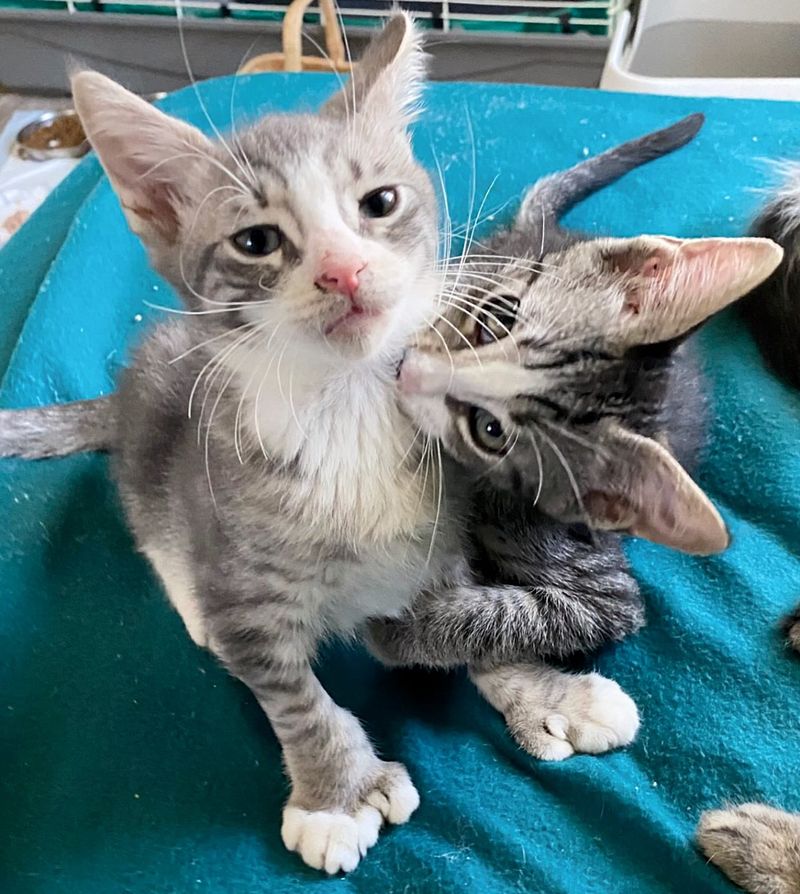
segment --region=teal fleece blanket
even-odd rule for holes
[[[733,891],[730,885],[693,850],[692,831],[700,810],[730,799],[760,799],[800,809],[800,665],[786,654],[775,624],[800,597],[800,398],[770,376],[735,313],[709,325],[702,342],[717,405],[709,456],[699,476],[730,523],[734,544],[724,556],[698,560],[632,540],[628,551],[648,603],[649,625],[641,634],[597,658],[596,668],[619,681],[638,703],[644,723],[637,743],[626,751],[546,765],[522,753],[461,673],[385,672],[357,647],[332,646],[320,660],[320,676],[335,698],[362,718],[382,753],[407,764],[423,799],[410,824],[387,831],[354,874],[337,880],[321,877],[284,850],[279,837],[280,810],[287,793],[276,739],[250,694],[189,641],[143,559],[134,552],[102,456],[85,456],[35,463],[0,461],[0,890],[6,894],[281,894],[303,890],[400,894],[439,892],[598,894]],[[697,141],[676,155],[653,163],[574,209],[568,223],[609,234],[735,235],[744,232],[770,178],[762,157],[800,156],[800,105],[633,96],[519,86],[438,84],[428,89],[428,110],[415,130],[415,148],[430,170],[442,166],[455,227],[468,219],[474,151],[476,207],[494,180],[480,211],[484,231],[510,214],[521,191],[539,176],[700,109],[709,117]],[[129,347],[159,313],[147,305],[175,301],[147,264],[94,160],[88,159],[0,254],[0,403],[9,408],[107,393]],[[313,108],[335,85],[329,77],[265,75],[234,80],[208,82],[199,88],[217,125],[273,109]],[[170,96],[165,108],[207,128],[193,92]]]

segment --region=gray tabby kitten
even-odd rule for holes
[[[208,647],[256,696],[280,741],[292,791],[283,814],[282,841],[308,864],[331,873],[352,870],[377,838],[382,822],[405,823],[420,801],[404,766],[380,760],[358,720],[331,700],[311,669],[318,644],[328,634],[350,635],[364,617],[401,612],[420,588],[458,580],[462,564],[458,528],[439,529],[434,550],[430,539],[436,513],[436,490],[415,474],[414,430],[395,406],[395,371],[402,348],[435,312],[436,203],[429,179],[412,156],[407,126],[415,115],[425,72],[419,38],[409,18],[398,12],[367,50],[352,81],[317,115],[270,115],[230,143],[209,140],[193,127],[170,118],[98,74],[80,73],[72,80],[76,107],[134,231],[142,238],[154,266],[182,296],[188,313],[151,331],[124,374],[114,399],[117,418],[113,470],[136,544],[152,563],[194,641]]]
[[[615,537],[605,532],[586,542],[582,572],[571,577],[579,533],[545,520],[540,513],[596,529],[621,529],[686,551],[707,554],[726,548],[729,536],[718,513],[672,455],[691,463],[702,442],[703,387],[690,345],[680,343],[688,332],[768,276],[781,260],[781,249],[766,239],[589,239],[559,228],[558,218],[598,173],[585,164],[539,182],[527,196],[514,224],[466,262],[465,284],[454,293],[462,302],[461,329],[472,349],[409,351],[399,374],[402,405],[411,418],[475,476],[478,547],[485,580],[527,586],[526,600],[449,598],[423,593],[404,617],[371,622],[368,637],[372,650],[389,663],[443,666],[467,662],[477,686],[504,715],[520,743],[536,754],[544,739],[570,753],[570,723],[553,707],[562,678],[542,690],[540,666],[524,662],[532,656],[562,656],[631,632],[642,623],[641,607]],[[592,687],[591,675],[573,678],[573,695]],[[614,568],[617,575],[592,579],[592,569]],[[535,645],[530,631],[546,632]]]
[[[379,648],[383,657],[403,664],[433,661],[430,649],[417,650],[424,629],[431,644],[437,642],[436,661],[441,664],[489,654],[495,659],[523,654],[561,658],[622,638],[642,626],[644,615],[636,583],[629,573],[616,536],[599,532],[590,538],[584,525],[568,527],[542,515],[539,505],[548,481],[554,491],[570,496],[572,485],[560,463],[545,476],[541,449],[535,431],[518,467],[496,462],[496,445],[477,443],[477,456],[471,446],[482,436],[481,425],[500,425],[477,406],[450,404],[454,419],[466,424],[470,437],[461,443],[445,437],[445,445],[465,466],[474,468],[475,564],[483,580],[512,582],[529,588],[529,597],[518,609],[514,625],[499,621],[507,609],[500,605],[474,605],[474,621],[457,626],[472,637],[468,655],[462,642],[449,649],[437,609],[429,602],[415,606],[415,626],[421,634],[410,638],[405,652],[398,636],[402,626],[391,622],[381,626],[398,634]],[[462,331],[460,338],[444,327],[441,334],[457,350],[467,341],[478,349],[457,358],[477,361],[483,347],[512,332],[520,302],[513,277],[522,275],[528,288],[539,278],[563,304],[557,312],[573,314],[577,332],[568,364],[548,359],[542,365],[553,372],[538,399],[545,408],[559,407],[574,420],[599,412],[605,399],[624,400],[628,426],[652,435],[656,426],[673,429],[685,463],[692,461],[701,441],[704,397],[697,366],[688,354],[684,363],[673,365],[666,350],[653,364],[640,347],[631,351],[623,363],[606,367],[598,377],[590,350],[600,338],[583,312],[590,304],[562,274],[552,273],[542,254],[555,254],[556,245],[579,238],[558,229],[558,217],[588,194],[622,176],[626,172],[687,143],[699,131],[704,116],[694,114],[672,126],[614,148],[593,159],[547,178],[532,189],[514,225],[462,261],[448,293]],[[616,450],[609,458],[614,476],[631,471],[629,451]],[[425,364],[425,358],[408,355],[401,374],[401,387],[407,392],[414,362]],[[673,395],[687,391],[693,404],[680,414],[670,403]],[[425,402],[412,401],[411,416],[426,429]],[[515,389],[519,370],[500,370],[496,373]],[[593,450],[574,460],[594,467]],[[422,373],[424,387],[438,387],[426,368]],[[563,426],[544,417],[544,424],[564,431]],[[552,505],[552,515],[557,520],[563,507]],[[484,473],[487,454],[491,459],[491,475]],[[534,308],[539,294],[531,290],[529,300]],[[464,607],[452,605],[454,620]],[[478,387],[489,387],[492,380],[483,378]],[[443,370],[450,379],[450,360]],[[373,638],[381,625],[372,624]],[[563,365],[564,376],[554,375]]]

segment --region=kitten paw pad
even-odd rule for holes
[[[512,732],[520,745],[536,757],[551,761],[562,760],[576,753],[598,754],[630,744],[634,740],[640,725],[638,711],[634,702],[615,682],[596,674],[570,677],[559,696],[553,697],[549,705],[534,697],[517,704],[509,713],[508,720]]]
[[[365,795],[353,811],[312,811],[289,805],[284,808],[281,834],[286,849],[296,852],[307,865],[331,874],[355,870],[360,860],[377,841],[383,823],[401,824],[407,821],[419,805],[419,796],[404,767],[399,764],[385,764]]]

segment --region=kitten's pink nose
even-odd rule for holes
[[[320,266],[320,270],[314,283],[325,292],[336,292],[346,295],[352,302],[355,298],[359,287],[359,276],[367,265],[359,258],[355,257],[326,257]]]

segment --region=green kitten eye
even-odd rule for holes
[[[392,187],[382,187],[365,195],[359,202],[359,208],[363,216],[370,218],[382,218],[387,216],[393,212],[397,204],[398,198],[398,193],[396,188]]]
[[[508,439],[500,422],[486,410],[476,406],[471,406],[468,412],[468,422],[470,435],[477,447],[484,451],[495,454],[501,454],[507,451],[508,445]]]
[[[519,305],[519,299],[511,295],[504,295],[491,297],[482,307],[479,313],[475,336],[477,344],[481,345],[491,343],[509,335],[516,322]]]
[[[281,246],[284,236],[278,227],[270,225],[263,225],[246,228],[240,231],[230,238],[233,244],[241,253],[254,257],[264,257],[274,252]]]

